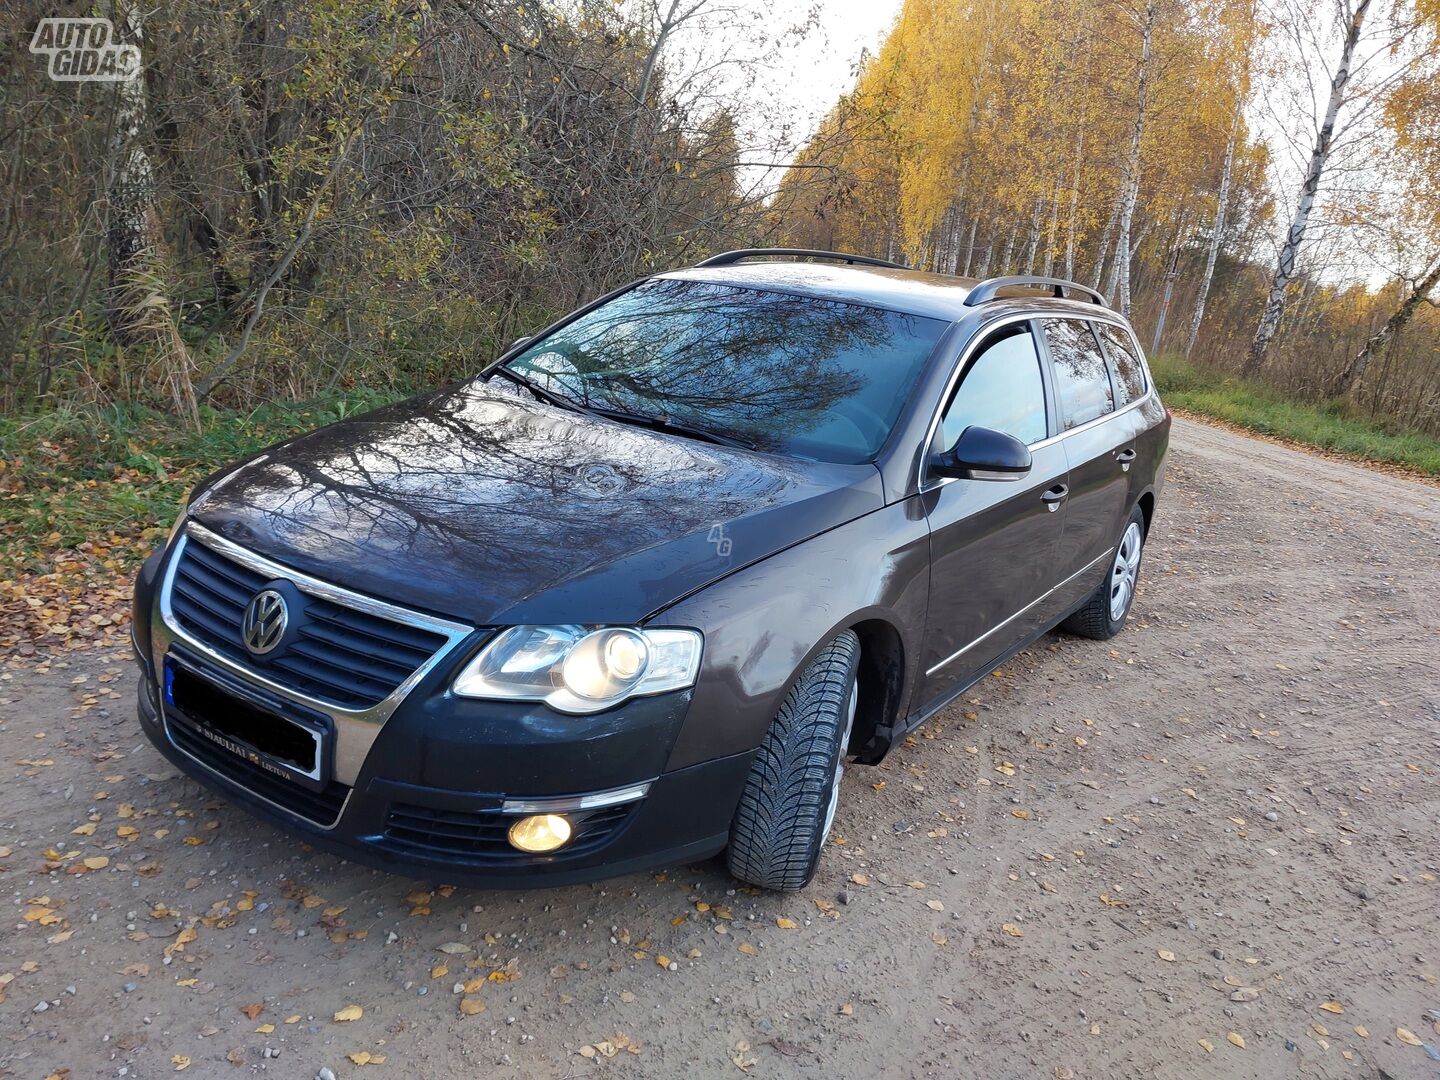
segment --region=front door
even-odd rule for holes
[[[1049,610],[1047,594],[1053,583],[1054,563],[1066,513],[1068,468],[1063,445],[1045,442],[1049,433],[1044,374],[1030,322],[1010,323],[987,336],[972,353],[955,393],[946,405],[931,450],[948,449],[968,426],[976,425],[1009,433],[1033,448],[1031,473],[1016,481],[926,479],[923,494],[931,532],[932,585],[922,667],[924,674],[922,700],[931,706],[984,673],[995,660],[1042,629]]]

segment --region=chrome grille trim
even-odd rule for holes
[[[334,779],[353,787],[381,726],[416,686],[474,632],[475,627],[412,610],[357,593],[284,566],[240,546],[191,521],[185,525],[168,556],[165,572],[156,596],[152,622],[151,655],[159,678],[163,676],[165,657],[174,641],[183,643],[184,647],[238,678],[329,716],[335,727]],[[290,581],[302,592],[348,608],[435,633],[446,641],[382,701],[366,709],[352,709],[311,697],[227,657],[185,631],[171,609],[172,584],[186,544],[196,542],[262,575]]]

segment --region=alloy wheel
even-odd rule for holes
[[[853,687],[849,700],[846,720],[840,741],[834,775],[827,805],[821,842],[822,847],[829,837],[837,807],[844,766],[858,705],[858,682]]]
[[[1138,576],[1143,538],[1140,525],[1133,521],[1128,525],[1117,550],[1110,578],[1110,616],[1112,621],[1117,623],[1124,617],[1134,592]]]

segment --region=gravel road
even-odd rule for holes
[[[736,889],[717,862],[539,894],[477,892],[387,876],[309,852],[179,777],[140,737],[133,715],[133,667],[113,650],[7,662],[0,688],[0,884],[12,910],[0,949],[0,1077],[73,1077],[316,1077],[598,1076],[661,1077],[1440,1077],[1440,489],[1177,420],[1169,475],[1130,628],[1110,644],[1050,636],[997,671],[877,769],[848,770],[833,844],[808,892],[783,897]]]

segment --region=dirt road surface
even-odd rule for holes
[[[1440,1077],[1440,490],[1180,421],[1131,628],[1110,644],[1050,636],[986,680],[879,768],[848,771],[834,841],[810,890],[785,897],[737,889],[717,862],[538,894],[482,892],[398,879],[309,852],[181,778],[141,739],[133,715],[133,667],[113,651],[10,663],[0,683],[0,881],[11,913],[0,943],[0,1077],[278,1077],[568,1077]]]

